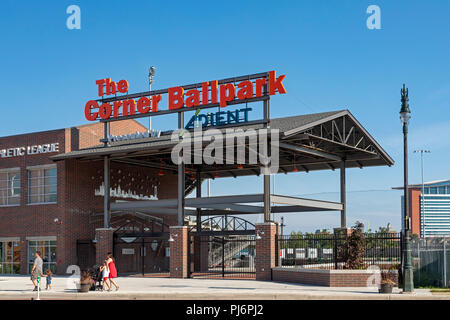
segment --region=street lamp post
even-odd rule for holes
[[[414,153],[420,153],[421,155],[421,168],[422,188],[421,193],[420,220],[420,235],[421,237],[425,237],[425,232],[424,213],[424,173],[423,154],[426,153],[431,153],[431,151],[430,150],[426,150],[420,149],[422,150],[414,150]]]
[[[149,91],[151,91],[151,86],[154,80],[153,81],[153,76],[154,78],[156,68],[153,66],[152,65],[149,69],[149,76],[148,74],[149,80]],[[151,135],[151,117],[149,117],[149,135]]]
[[[408,178],[408,163],[407,142],[408,126],[411,115],[408,102],[409,101],[408,90],[403,83],[403,87],[401,90],[401,100],[402,104],[400,112],[400,118],[403,125],[404,149],[404,244],[403,289],[404,294],[413,292],[413,275],[412,260],[410,242],[410,232],[409,205]]]

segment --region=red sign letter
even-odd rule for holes
[[[150,99],[146,97],[142,97],[138,100],[137,104],[137,108],[138,112],[142,114],[147,113],[149,112],[151,108],[149,107],[150,105]]]
[[[128,90],[129,86],[128,81],[124,80],[120,80],[117,84],[117,90],[122,93],[126,93]]]
[[[193,89],[186,92],[186,107],[191,107],[198,106],[200,103],[200,92],[198,91],[199,90]]]
[[[282,75],[277,78],[276,77],[276,71],[270,71],[269,74],[269,95],[274,95],[276,92],[277,90],[280,94],[284,94],[287,92],[286,91],[282,83],[285,77],[285,75]]]
[[[94,109],[98,109],[98,104],[95,100],[91,100],[87,102],[85,106],[85,116],[88,121],[94,121],[97,119],[98,115],[98,113],[97,112],[91,113],[91,111],[94,107]]]
[[[96,83],[98,86],[98,94],[99,96],[103,96],[104,92],[103,94],[103,86],[105,82],[105,79],[100,79],[102,80],[97,80]]]
[[[184,94],[184,89],[181,87],[173,87],[168,89],[168,106],[169,110],[182,108],[184,104],[183,98]]]
[[[239,89],[237,93],[237,98],[241,100],[244,99],[248,99],[253,97],[253,85],[251,81],[243,81],[237,85]]]
[[[234,100],[235,96],[235,88],[234,84],[230,84],[232,83],[228,84],[225,84],[220,86],[220,107],[226,107],[226,103],[229,101],[230,101]]]
[[[100,106],[99,110],[99,114],[102,120],[103,119],[107,119],[111,116],[112,110],[111,105],[108,103],[104,103]]]

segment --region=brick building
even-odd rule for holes
[[[51,157],[56,155],[98,146],[103,134],[103,124],[97,123],[70,128],[4,137],[0,137],[0,274],[28,274],[31,268],[36,250],[42,251],[44,261],[44,269],[48,268],[59,274],[65,273],[68,265],[79,264],[77,253],[80,248],[76,241],[95,239],[95,229],[102,226],[102,216],[97,215],[103,211],[103,161],[80,162],[71,159],[54,162]],[[151,199],[173,197],[173,189],[170,184],[176,183],[176,176],[167,175],[158,177],[158,169],[126,164],[111,163],[111,200],[130,199]],[[135,120],[125,120],[110,125],[111,135],[124,135],[148,130]],[[130,215],[122,214],[111,217],[111,225],[117,227],[129,220]],[[169,217],[163,222],[168,225],[176,223]],[[134,222],[139,221],[139,217],[131,216]]]
[[[450,235],[450,180],[440,180],[438,181],[425,182],[424,184],[414,184],[408,186],[409,198],[409,207],[410,227],[412,234],[417,234],[420,238],[429,237],[441,237]],[[404,211],[403,204],[404,206],[403,194],[401,197],[401,210]],[[392,189],[403,190],[403,187],[395,187]],[[402,227],[404,222],[402,218]]]

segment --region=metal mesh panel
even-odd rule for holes
[[[442,237],[432,237],[434,238],[418,239],[412,240],[411,245],[414,273],[414,282],[416,287],[426,287],[430,286],[437,287],[449,287],[450,283],[450,268],[449,264],[450,254],[450,241]]]

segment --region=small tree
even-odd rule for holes
[[[363,260],[365,249],[365,237],[363,231],[364,225],[360,222],[358,220],[352,228],[352,231],[346,242],[346,245],[344,253],[345,269],[360,269],[364,268],[364,260]]]

